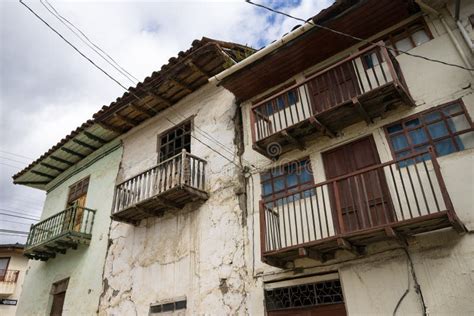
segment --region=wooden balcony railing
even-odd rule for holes
[[[192,201],[199,200],[204,200],[208,198],[205,188],[205,171],[206,161],[183,150],[180,154],[176,155],[141,173],[123,182],[116,186],[115,197],[112,212],[112,219],[137,224],[141,219],[161,214],[168,209],[181,209],[186,204]]]
[[[388,110],[400,104],[414,105],[409,94],[399,65],[395,57],[383,46],[374,45],[364,49],[333,65],[317,73],[307,77],[304,81],[291,86],[253,105],[251,111],[251,124],[254,149],[268,157],[275,158],[275,151],[269,150],[269,146],[274,143],[278,143],[280,148],[276,153],[280,154],[296,147],[304,147],[303,137],[310,134],[324,135],[332,137],[341,129],[362,120],[370,123],[374,117],[382,115]]]
[[[12,283],[16,283],[18,279],[19,271],[20,270],[10,270],[0,269],[0,282]]]
[[[389,238],[398,238],[403,241],[403,235],[411,235],[452,226],[460,232],[465,230],[464,225],[460,222],[455,213],[433,150],[384,163],[314,185],[301,191],[289,194],[276,200],[260,202],[260,224],[262,261],[278,266],[310,253],[317,254],[319,259],[323,260],[321,254],[332,253],[338,249],[354,250],[371,242]]]
[[[31,259],[47,260],[55,257],[56,253],[65,253],[68,248],[76,249],[79,243],[89,244],[91,237],[95,214],[95,210],[90,209],[78,206],[72,206],[36,224],[31,226],[30,232],[28,236],[24,251],[25,255]]]

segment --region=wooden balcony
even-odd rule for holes
[[[448,193],[434,151],[430,151],[369,167],[351,174],[320,183],[271,201],[260,201],[260,239],[262,261],[274,266],[283,267],[296,259],[308,257],[321,262],[334,257],[335,250],[345,250],[357,255],[363,254],[367,245],[374,242],[391,239],[406,245],[406,236],[452,227],[459,232],[465,232],[465,228],[456,215]]]
[[[269,158],[276,158],[280,155],[295,148],[304,149],[307,137],[323,136],[334,137],[340,130],[360,121],[366,121],[369,125],[375,117],[382,116],[389,110],[403,104],[414,107],[414,103],[409,94],[399,65],[397,61],[386,48],[377,45],[373,45],[309,77],[302,82],[291,86],[253,105],[251,111],[251,120],[253,147],[256,151]]]
[[[18,270],[10,270],[0,269],[0,297],[12,295],[15,291],[16,285],[20,271]]]
[[[31,259],[46,261],[51,258],[54,258],[58,253],[65,254],[68,248],[77,249],[79,244],[89,244],[91,237],[95,214],[95,210],[77,206],[73,206],[62,211],[36,224],[31,226],[30,232],[26,243],[24,252],[25,256]]]
[[[141,219],[153,216],[159,216],[168,210],[176,210],[181,209],[189,202],[206,200],[209,196],[205,190],[205,169],[206,161],[183,150],[180,154],[174,156],[143,172],[117,185],[115,193],[115,198],[112,213],[112,219],[137,225]]]

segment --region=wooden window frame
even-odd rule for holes
[[[180,128],[187,124],[190,124],[190,127],[189,132],[185,132],[187,133],[180,136],[184,138],[184,135],[189,134],[190,136],[190,140],[189,144],[190,148],[190,153],[192,149],[192,134],[194,131],[194,116],[191,117],[171,127],[157,135],[157,163],[159,163],[171,157],[169,157],[162,159],[161,149],[162,145],[161,138],[167,134],[168,134]]]
[[[261,194],[261,198],[265,203],[272,202],[287,196],[290,194],[294,194],[303,190],[310,188],[315,184],[314,179],[310,157],[308,156],[300,159],[289,162],[282,165],[277,166],[268,169],[260,173],[260,182],[262,190]],[[302,161],[308,163],[311,170],[310,174],[311,178],[308,182],[297,183],[296,185],[288,187],[287,184],[286,179],[289,174],[287,172],[280,175],[274,176],[272,173],[272,169],[277,168],[287,168],[294,164],[299,166],[298,171],[305,167],[301,165]],[[284,189],[277,192],[275,192],[275,180],[281,179],[282,177],[285,181],[285,185]],[[271,183],[272,190],[271,194],[264,195],[263,185],[267,183]],[[269,178],[263,181],[264,174],[269,174]],[[294,193],[289,191],[295,189],[297,190]],[[297,179],[299,180],[299,176]]]
[[[66,206],[75,201],[81,197],[87,194],[90,182],[90,176],[86,176],[88,177],[83,178],[80,180],[69,186],[69,188]],[[80,193],[78,193],[72,194],[72,189],[77,190],[76,187],[78,186],[81,185],[81,189]],[[87,180],[87,184],[85,188],[84,190],[84,182],[86,182]]]
[[[417,148],[420,148],[428,146],[432,146],[435,151],[438,155],[435,143],[446,139],[450,139],[456,150],[455,152],[463,151],[458,146],[458,145],[454,137],[474,131],[474,125],[472,120],[462,99],[451,101],[409,116],[397,121],[388,124],[383,127],[384,128],[385,136],[389,145],[393,159],[397,159],[397,154],[408,151],[410,153],[418,153]],[[471,127],[460,131],[452,132],[447,123],[448,118],[464,115],[470,126]],[[434,141],[427,126],[440,122],[444,122],[448,134],[444,136],[437,138]],[[411,138],[408,133],[411,131],[419,129],[423,129],[423,130],[427,137],[427,141],[419,144],[413,144]],[[405,137],[409,146],[402,149],[396,150],[392,144],[391,137],[403,134]],[[449,117],[442,112],[443,108],[448,107],[455,104],[460,105],[461,110],[450,115]],[[425,123],[422,116],[432,112],[437,112],[441,113],[441,118]],[[414,127],[405,128],[403,123],[419,118],[420,124]],[[389,133],[388,128],[397,124],[402,124],[402,130],[395,132]]]
[[[5,272],[3,276],[0,275],[0,281],[4,281],[5,278],[7,273],[8,269],[11,259],[11,257],[0,257],[0,260],[4,259],[8,259],[7,264],[5,268]]]

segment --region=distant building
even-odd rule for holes
[[[18,302],[21,294],[23,281],[25,276],[28,260],[23,254],[24,245],[18,244],[6,244],[0,245],[0,315],[10,316],[14,316],[16,313]]]

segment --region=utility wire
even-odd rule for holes
[[[8,216],[13,217],[27,219],[35,221],[37,221],[40,219],[34,218],[21,216],[8,214],[9,213],[0,213],[0,215]],[[4,210],[5,209],[1,209],[0,207],[0,210]]]
[[[1,223],[6,222],[10,223],[21,224],[30,226],[31,224],[32,223],[27,223],[15,221],[11,221],[2,219],[0,222]]]
[[[18,166],[11,165],[6,163],[0,162],[0,165],[8,166],[14,168],[18,170],[22,169],[22,167]]]
[[[304,23],[308,23],[317,27],[339,35],[347,37],[357,41],[362,42],[367,44],[376,45],[380,47],[383,47],[391,51],[396,52],[399,54],[405,54],[409,56],[444,65],[458,68],[469,71],[474,71],[474,68],[469,68],[459,65],[443,61],[412,53],[392,47],[389,47],[383,44],[378,43],[342,32],[333,29],[322,25],[317,23],[314,23],[312,19],[307,20],[297,17],[285,12],[274,9],[265,5],[256,3],[249,0],[244,0],[249,4],[259,7],[277,14],[279,14],[290,18]]]
[[[28,232],[20,231],[16,230],[0,229],[0,233],[14,234],[19,235],[27,235],[30,233]]]
[[[21,155],[14,153],[8,151],[0,150],[0,153],[3,153],[11,155],[22,158],[25,158],[31,161],[35,159],[33,158]]]
[[[30,216],[39,217],[38,215],[34,214],[31,213],[23,210],[19,210],[22,212],[15,211],[10,209],[4,209],[0,207],[0,210],[5,211],[16,214],[22,215],[26,215]],[[38,211],[40,211],[39,209]]]
[[[51,3],[46,0],[40,0],[40,3],[57,19],[73,33],[79,40],[85,44],[101,57],[102,59],[114,68],[126,78],[134,84],[140,81],[128,72],[117,63],[113,58],[97,45],[90,40],[87,35],[71,22],[59,13]],[[80,34],[76,33],[79,32]]]
[[[24,6],[42,22],[70,46],[78,53],[90,63],[98,69],[117,84],[123,88],[124,89],[128,91],[128,89],[112,76],[83,53],[60,33],[55,29],[47,22],[42,18],[32,9],[25,3],[21,0],[18,1]]]
[[[12,162],[15,162],[23,164],[28,164],[28,162],[25,162],[13,159],[6,157],[4,157],[0,156],[0,159],[4,159],[8,160]]]

